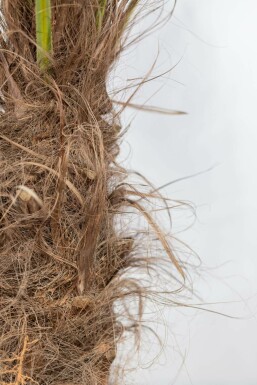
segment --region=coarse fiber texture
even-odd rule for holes
[[[141,192],[127,182],[127,172],[116,163],[121,135],[119,115],[106,91],[106,79],[123,46],[125,33],[137,2],[132,0],[51,0],[52,52],[48,54],[48,69],[44,72],[37,61],[35,2],[31,0],[1,0],[0,80],[1,84],[0,144],[0,385],[101,385],[107,384],[111,365],[115,357],[118,342],[129,327],[135,334],[140,328],[140,319],[123,325],[114,304],[132,297],[140,301],[153,293],[137,279],[127,275],[130,269],[150,271],[158,269],[163,259],[163,274],[177,275],[184,281],[184,270],[173,253],[170,244],[144,203],[159,194]],[[134,211],[144,218],[162,247],[158,258],[148,258],[142,251],[142,240],[138,248],[137,236],[128,235],[117,223]],[[142,309],[140,304],[138,312],[140,317]]]

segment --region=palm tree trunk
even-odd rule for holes
[[[143,296],[139,283],[129,281],[123,274],[128,267],[136,263],[132,256],[134,248],[134,239],[118,230],[114,219],[129,206],[141,210],[128,196],[136,192],[124,182],[127,174],[115,161],[119,151],[120,129],[119,119],[106,90],[106,79],[121,50],[121,36],[136,3],[89,0],[51,0],[51,38],[45,46],[39,44],[35,10],[35,2],[31,0],[2,0],[0,71],[2,112],[0,122],[0,353],[0,384],[80,385],[107,384],[111,366],[116,354],[117,342],[124,331],[114,312],[114,302],[130,295]],[[158,228],[153,226],[174,266],[183,273]],[[153,225],[150,214],[145,218]],[[150,265],[142,259],[144,267]]]

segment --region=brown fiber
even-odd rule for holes
[[[106,90],[106,79],[124,44],[122,36],[136,1],[107,0],[107,7],[100,28],[96,20],[99,3],[95,0],[52,0],[53,55],[48,73],[41,73],[36,61],[34,0],[1,0],[1,26],[0,73],[2,110],[0,117],[0,383],[12,385],[94,385],[107,384],[110,368],[116,354],[117,344],[129,324],[122,325],[120,316],[114,310],[114,304],[129,297],[137,299],[139,318],[129,326],[135,334],[140,328],[141,299],[159,295],[140,281],[128,275],[129,271],[156,271],[163,264],[159,274],[181,277],[183,283],[185,276],[184,270],[172,251],[170,243],[151,213],[147,202],[158,193],[140,192],[126,181],[128,173],[116,163],[121,135],[119,117]],[[132,213],[140,215],[149,223],[149,233],[130,235],[116,223]],[[160,241],[159,257],[151,258],[143,250],[150,233]]]

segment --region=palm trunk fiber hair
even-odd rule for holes
[[[183,280],[186,274],[171,249],[170,244],[149,212],[143,206],[144,199],[150,199],[152,195],[139,192],[127,182],[127,172],[116,163],[121,135],[119,117],[106,90],[106,79],[123,47],[122,38],[136,1],[107,0],[102,3],[96,0],[51,0],[52,50],[49,54],[47,71],[43,71],[37,59],[35,0],[1,0],[0,80],[1,84],[0,141],[0,379],[1,385],[94,385],[107,384],[111,366],[116,354],[117,344],[126,328],[119,320],[114,308],[115,301],[134,296],[140,300],[151,295],[150,290],[126,275],[130,268],[157,269],[156,261],[138,256],[136,237],[128,236],[117,229],[115,217],[126,216],[125,211],[135,210],[147,220],[169,259],[169,268],[173,275],[177,271]],[[131,327],[134,333],[140,328],[140,321],[135,321]]]

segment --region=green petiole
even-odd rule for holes
[[[38,64],[43,71],[46,71],[49,66],[50,61],[49,56],[52,51],[52,38],[51,15],[51,0],[35,0],[36,25],[36,32],[37,54],[37,60]]]

